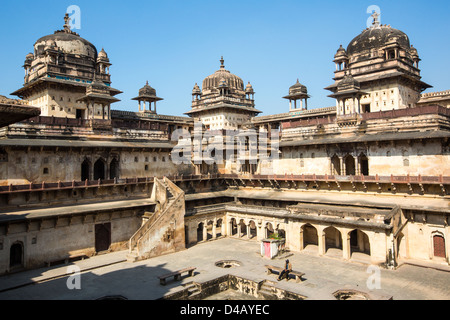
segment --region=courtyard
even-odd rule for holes
[[[175,293],[192,282],[202,283],[228,275],[239,277],[257,282],[268,281],[278,288],[303,296],[307,300],[337,300],[333,293],[341,290],[353,290],[366,293],[373,299],[414,300],[450,300],[450,274],[445,267],[441,270],[405,264],[395,270],[379,269],[360,261],[345,261],[331,254],[321,257],[307,250],[303,252],[291,252],[283,257],[270,260],[260,255],[260,243],[256,241],[230,238],[223,238],[217,240],[200,243],[180,252],[133,263],[126,262],[126,251],[104,254],[70,264],[21,272],[0,277],[0,300],[94,300],[109,297],[117,297],[130,300],[156,300]],[[276,274],[267,274],[265,265],[282,266],[287,256],[293,266],[293,270],[305,273],[302,281],[298,283],[294,280],[276,282]],[[160,285],[158,276],[187,267],[196,267],[194,277],[183,277],[181,281],[168,280],[167,285]],[[67,285],[70,268],[77,266],[81,272],[79,279],[80,288],[69,289]],[[231,268],[220,268],[215,263],[224,259],[240,262]],[[231,295],[228,299],[244,299],[238,295]]]

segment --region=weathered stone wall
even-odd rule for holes
[[[68,217],[62,216],[58,218],[44,217],[43,219],[29,222],[25,221],[0,226],[0,274],[10,271],[10,247],[16,243],[21,243],[23,247],[23,268],[34,268],[41,267],[51,262],[63,260],[72,255],[84,254],[90,256],[95,255],[95,224],[111,223],[111,242],[110,251],[126,250],[129,238],[139,228],[141,221],[139,211],[131,209],[126,209],[108,213]]]

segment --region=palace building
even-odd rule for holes
[[[198,243],[224,237],[237,237],[252,241],[261,241],[276,234],[283,239],[286,249],[322,256],[337,253],[340,258],[395,268],[404,262],[450,265],[449,189],[450,185],[450,91],[424,93],[432,86],[421,80],[418,49],[412,46],[408,35],[387,25],[381,25],[374,14],[373,24],[330,57],[336,65],[331,84],[325,89],[336,102],[336,106],[312,109],[308,108],[307,74],[285,91],[286,113],[261,115],[252,85],[226,69],[222,56],[219,70],[194,86],[191,107],[182,117],[158,114],[157,103],[165,103],[148,81],[137,93],[136,113],[114,109],[122,92],[114,88],[110,71],[112,64],[107,54],[71,30],[67,14],[63,29],[36,41],[33,52],[26,55],[24,85],[12,93],[18,100],[0,97],[0,226],[0,273],[40,267],[119,250],[129,250],[128,258],[131,262],[181,250]],[[189,161],[178,165],[173,162],[176,130],[192,133],[199,122],[204,137],[219,136],[231,142],[231,151],[222,163]],[[254,142],[248,135],[252,132],[265,137],[268,146],[251,155]],[[215,153],[228,151],[219,148],[209,154],[206,160],[215,159]],[[204,138],[199,148],[208,151],[208,141]],[[226,136],[227,131],[237,132],[236,136]]]

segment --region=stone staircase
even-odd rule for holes
[[[265,280],[258,291],[258,295],[259,295],[266,300],[277,300],[278,298],[277,293],[276,295],[277,290],[275,286],[276,282]]]
[[[180,248],[170,248],[166,242],[174,241],[173,239],[175,232],[173,228],[175,221],[169,221],[170,216],[173,215],[176,210],[177,205],[183,204],[182,209],[178,215],[178,225],[182,225],[184,230],[184,192],[166,178],[162,179],[155,178],[154,187],[152,193],[152,199],[158,203],[156,211],[153,213],[148,212],[143,215],[143,224],[135,234],[129,239],[129,252],[127,256],[127,262],[134,262],[147,258],[151,255],[158,255],[170,250],[174,249],[175,251]]]
[[[184,285],[185,289],[187,289],[188,297],[188,299],[193,300],[197,299],[195,298],[200,298],[200,295],[201,291],[197,285],[193,282],[189,282]]]

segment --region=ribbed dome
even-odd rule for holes
[[[380,26],[376,27],[372,27],[365,30],[351,41],[347,49],[347,54],[350,55],[362,53],[371,49],[377,48],[385,46],[389,42],[396,41],[400,46],[406,50],[410,48],[410,43],[409,39],[407,35],[401,31],[393,28],[389,26]]]
[[[202,89],[205,90],[210,90],[214,88],[217,88],[225,81],[228,87],[234,89],[244,91],[244,84],[243,80],[239,77],[233,74],[229,71],[225,69],[223,56],[221,60],[221,65],[220,69],[213,74],[209,76],[204,79]]]

